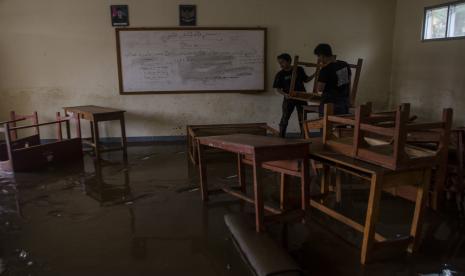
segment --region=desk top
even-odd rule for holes
[[[395,171],[380,166],[352,158],[342,154],[332,151],[321,148],[314,151],[310,151],[310,158],[315,160],[324,162],[328,162],[348,168],[354,169],[365,173],[372,174],[389,174]]]
[[[85,105],[85,106],[65,107],[63,109],[70,112],[77,113],[86,113],[95,115],[96,114],[103,114],[114,113],[127,112],[124,110],[117,109],[91,105]]]
[[[307,146],[312,142],[298,139],[287,139],[276,137],[265,136],[248,134],[233,134],[231,135],[209,136],[196,138],[199,140],[200,144],[229,151],[248,154],[252,154],[258,149],[264,149],[286,147],[290,147]]]
[[[187,125],[187,128],[193,129],[204,128],[226,128],[245,127],[263,127],[267,126],[267,123],[237,123],[233,124],[218,124],[198,125]]]

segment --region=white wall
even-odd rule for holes
[[[396,105],[403,102],[410,102],[415,113],[426,119],[440,119],[442,108],[449,107],[454,108],[454,120],[456,125],[463,125],[465,121],[460,115],[465,109],[465,39],[458,40],[422,42],[421,38],[424,8],[447,2],[442,0],[402,0],[397,3],[393,56],[391,105]]]
[[[271,92],[254,95],[232,94],[192,94],[119,96],[114,31],[111,27],[109,5],[123,3],[98,0],[0,0],[0,118],[6,120],[9,109],[23,112],[38,111],[42,120],[50,120],[63,106],[87,104],[103,105],[127,110],[127,130],[129,136],[149,136],[182,135],[186,124],[249,122],[265,121],[277,127],[280,116],[281,97]],[[198,5],[198,26],[260,26],[268,28],[268,86],[270,91],[273,78],[278,67],[274,56],[285,51],[313,61],[312,49],[318,42],[327,42],[332,44],[339,58],[354,63],[359,56],[365,59],[359,91],[359,102],[374,101],[376,106],[382,107],[388,103],[391,68],[392,33],[394,21],[395,0],[291,0],[192,0],[188,3]],[[151,27],[178,26],[178,5],[188,2],[173,0],[126,0],[124,4],[129,4],[131,27]],[[102,129],[103,135],[116,136],[118,132],[107,126]],[[297,131],[297,120],[294,115],[290,131]],[[48,136],[53,135],[53,130],[49,130]]]

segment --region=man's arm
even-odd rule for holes
[[[299,66],[298,69],[298,74],[300,74],[300,76],[304,83],[307,83],[314,79],[315,75],[316,74],[313,74],[310,76],[307,75],[304,69],[304,68]]]
[[[284,89],[279,88],[275,88],[275,91],[280,94],[287,98],[288,97],[290,96],[282,90]]]
[[[317,93],[323,93],[324,89],[325,89],[326,83],[322,82],[318,82],[317,85]]]

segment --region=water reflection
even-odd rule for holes
[[[94,173],[88,175],[84,182],[84,187],[85,194],[99,202],[101,206],[108,206],[130,202],[132,198],[130,183],[130,170],[126,159],[122,164],[116,164],[101,160],[101,161],[92,160],[92,164],[94,168]],[[108,170],[107,175],[105,175],[104,171],[105,167]]]

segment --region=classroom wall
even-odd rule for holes
[[[443,0],[403,0],[397,2],[393,55],[392,80],[392,95],[390,101],[392,106],[405,102],[412,102],[413,112],[426,119],[440,119],[442,107],[454,107],[454,119],[456,126],[465,124],[465,118],[459,116],[465,109],[465,39],[458,40],[422,42],[421,38],[424,8],[430,6],[448,2]]]
[[[129,136],[160,136],[183,135],[186,124],[254,122],[266,121],[277,128],[280,119],[282,98],[271,90],[273,77],[279,66],[275,63],[275,56],[284,51],[297,55],[314,62],[313,49],[319,41],[333,44],[337,57],[354,63],[359,56],[365,59],[359,91],[359,102],[372,101],[380,108],[388,105],[392,55],[392,41],[394,22],[395,1],[379,0],[294,0],[290,1],[274,0],[193,0],[189,1],[163,0],[127,0],[123,2],[95,0],[0,0],[0,109],[0,119],[6,119],[8,111],[13,109],[22,112],[38,111],[42,121],[52,119],[55,112],[65,106],[91,104],[127,109],[127,131]],[[178,26],[178,4],[197,4],[199,26],[218,26],[233,27],[263,26],[268,28],[268,92],[254,95],[234,94],[192,94],[119,96],[117,87],[118,83],[114,30],[111,26],[109,4],[129,4],[131,27],[153,27]],[[102,126],[102,136],[117,136],[119,131],[115,124]],[[294,114],[289,131],[297,131],[297,120]],[[53,137],[53,129],[43,133]]]

